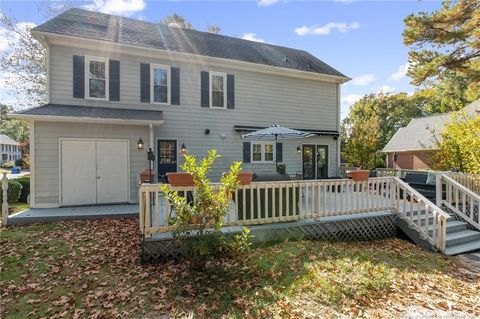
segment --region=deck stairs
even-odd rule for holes
[[[465,191],[470,200],[466,205],[458,204],[448,204],[449,197],[458,199],[465,198],[460,186],[458,193],[451,196],[447,196],[445,186],[441,189],[437,187],[437,191],[442,191],[442,196],[437,197],[442,200],[439,207],[451,216],[447,219],[446,230],[446,247],[444,253],[446,255],[455,255],[480,250],[480,230],[478,227],[479,219],[480,197],[478,194]],[[426,248],[432,248],[430,244],[425,239],[421,238],[420,234],[415,230],[403,219],[399,217],[398,225],[409,238],[417,244]],[[415,224],[419,225],[423,228],[425,224],[429,225],[430,235],[433,230],[433,217],[431,213],[426,216],[425,210],[413,210],[407,212]],[[436,200],[431,200],[431,194],[425,194],[425,196],[433,205]],[[418,193],[422,193],[422,189],[417,189]],[[449,188],[448,191],[453,191]]]

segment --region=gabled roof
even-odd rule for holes
[[[32,30],[77,37],[92,39],[159,49],[174,52],[179,52],[260,64],[334,76],[349,80],[345,75],[323,62],[306,51],[246,40],[238,38],[193,30],[171,27],[158,23],[154,23],[73,8],[36,27]]]
[[[11,145],[18,145],[20,144],[8,136],[3,134],[0,134],[0,144]]]
[[[130,109],[84,106],[69,105],[47,104],[42,106],[36,107],[21,111],[16,112],[9,115],[14,118],[25,119],[35,119],[57,121],[99,122],[105,123],[132,124],[163,124],[163,115],[162,111]]]
[[[441,141],[440,133],[442,132],[445,126],[451,119],[453,112],[417,118],[413,118],[406,127],[401,128],[397,131],[384,148],[382,152],[397,152],[408,151],[429,150],[433,150],[437,148],[436,141]],[[480,98],[465,107],[463,110],[468,116],[480,116]]]

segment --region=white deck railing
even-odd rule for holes
[[[480,195],[456,180],[455,176],[461,176],[456,174],[452,175],[440,174],[437,178],[437,203],[444,205],[453,211],[472,226],[479,230],[480,230]],[[464,176],[462,176],[463,181],[469,180],[467,179],[463,179]]]
[[[480,196],[480,174],[453,173],[453,172],[447,174],[454,180],[462,185],[475,193]]]
[[[308,219],[317,219],[321,217],[389,210],[397,213],[403,218],[427,240],[442,251],[445,247],[446,220],[449,216],[397,177],[379,177],[360,182],[345,179],[331,180],[269,182],[254,182],[247,186],[241,186],[234,192],[229,210],[224,217],[224,226],[246,226],[260,224],[267,224]],[[174,229],[168,222],[169,218],[175,214],[169,202],[163,195],[158,184],[144,184],[140,186],[139,195],[140,228],[145,237],[150,238],[153,234],[169,232]],[[195,187],[170,187],[191,201],[195,200]],[[427,220],[434,218],[433,224],[421,225],[421,219],[417,223],[416,215],[426,213]]]

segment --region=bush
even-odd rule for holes
[[[15,163],[15,166],[20,167],[24,168],[22,167],[24,167],[24,162],[22,158],[17,158],[19,159],[16,159],[14,163]]]
[[[7,201],[10,205],[11,204],[17,203],[21,193],[22,188],[22,184],[16,180],[12,179],[8,181]],[[0,186],[0,202],[3,203],[3,191]]]
[[[175,209],[175,216],[169,219],[169,224],[174,227],[173,235],[179,242],[192,268],[202,268],[208,259],[217,256],[223,256],[227,253],[233,254],[240,253],[248,249],[250,236],[247,229],[241,236],[226,237],[220,230],[223,225],[222,221],[230,205],[232,193],[238,186],[238,174],[241,169],[241,162],[236,162],[232,164],[228,173],[223,176],[219,187],[213,187],[207,176],[218,156],[215,150],[210,150],[207,157],[198,163],[193,155],[185,155],[185,162],[181,168],[186,172],[192,175],[194,183],[197,189],[193,202],[188,202],[185,196],[181,196],[176,192],[170,190],[167,184],[162,185],[162,191]]]
[[[2,164],[2,168],[6,169],[10,169],[14,167],[15,165],[16,164],[12,161],[8,162],[6,162]]]
[[[30,193],[30,176],[23,176],[21,177],[16,179],[22,186],[20,197],[18,201],[22,203],[27,203],[28,197]]]

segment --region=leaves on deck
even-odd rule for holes
[[[0,250],[1,290],[1,317],[64,318],[157,318],[162,315],[181,317],[192,315],[196,317],[314,317],[360,316],[373,317],[395,317],[410,311],[413,305],[428,314],[438,311],[446,313],[460,311],[467,315],[479,316],[480,277],[476,274],[460,270],[454,260],[431,252],[426,252],[407,242],[397,239],[365,243],[346,243],[304,242],[286,243],[255,249],[250,255],[231,260],[217,260],[209,262],[203,272],[194,272],[184,263],[169,263],[158,265],[143,265],[139,264],[140,236],[136,219],[100,220],[67,222],[2,229]]]

